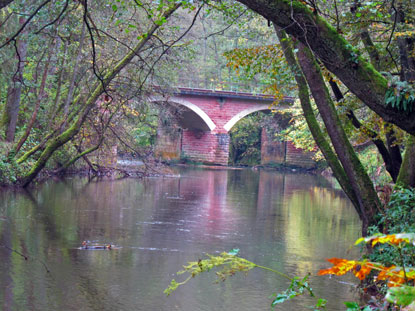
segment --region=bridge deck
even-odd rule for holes
[[[177,95],[185,95],[204,96],[224,98],[246,99],[249,100],[258,100],[262,102],[271,102],[275,101],[275,97],[272,95],[261,94],[257,94],[245,92],[229,91],[197,88],[183,87],[177,87],[177,92],[174,93]],[[295,99],[292,97],[285,96],[283,101],[285,102],[292,103]]]

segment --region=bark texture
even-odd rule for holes
[[[415,153],[415,136],[411,135],[407,139],[406,147],[402,164],[400,172],[398,178],[396,182],[406,187],[415,187],[415,162],[413,160]]]
[[[289,40],[284,31],[274,25],[278,37],[283,50],[284,55],[296,80],[298,86],[299,92],[298,91],[301,106],[308,126],[317,145],[323,154],[335,177],[338,181],[343,190],[356,208],[356,209],[360,215],[359,203],[354,191],[342,166],[322,131],[315,116],[311,105],[307,82],[295,57],[292,46],[290,45]]]
[[[17,52],[16,56],[17,60],[17,69],[8,88],[7,99],[3,116],[2,125],[4,129],[6,141],[13,142],[14,140],[20,105],[21,94],[23,82],[23,77],[24,65],[26,60],[27,48],[27,41],[24,39],[20,39],[17,44]],[[20,25],[24,22],[23,18],[20,19]]]
[[[387,127],[387,134],[388,149],[383,140],[379,137],[378,133],[362,125],[355,115],[353,110],[349,109],[346,114],[348,118],[356,129],[363,129],[372,142],[377,148],[385,164],[385,167],[395,183],[399,173],[400,166],[402,161],[400,157],[395,156],[396,149],[400,156],[399,146],[394,146],[393,142],[395,138],[392,126]],[[342,93],[336,82],[330,77],[329,83],[331,87],[337,101],[340,101],[344,98]]]
[[[366,234],[368,225],[374,222],[374,218],[380,209],[380,203],[378,197],[371,181],[353,149],[343,128],[319,68],[310,50],[300,43],[298,58],[301,67],[324,123],[332,144],[341,163],[356,196],[358,203],[358,211],[363,223],[362,234]]]

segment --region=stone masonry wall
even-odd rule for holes
[[[261,138],[261,165],[274,164],[285,165],[290,166],[294,166],[308,169],[316,167],[316,163],[313,159],[313,152],[307,152],[302,149],[296,148],[292,142],[274,141],[270,135],[263,128]]]
[[[178,160],[180,159],[181,145],[181,131],[179,128],[170,126],[169,127],[165,127],[160,124],[157,131],[157,136],[155,148],[154,152],[156,157],[167,161]]]
[[[187,130],[183,130],[182,147],[182,158],[184,158],[195,162],[199,162],[213,164],[227,165],[229,156],[229,144],[230,138],[227,133],[198,132]]]

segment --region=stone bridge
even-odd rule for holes
[[[173,160],[186,159],[196,162],[211,164],[228,165],[229,149],[230,137],[229,132],[236,123],[244,117],[257,111],[266,110],[279,110],[288,108],[294,99],[286,96],[278,105],[270,107],[274,101],[274,96],[248,93],[189,88],[178,88],[174,94],[167,96],[151,96],[150,101],[170,104],[181,110],[177,114],[177,124],[160,124],[157,135],[156,155],[166,160]],[[285,144],[277,147],[277,152],[285,161],[287,145]],[[266,133],[262,134],[262,152],[264,157],[267,149],[271,149],[263,144],[267,144]],[[305,164],[300,166],[310,167],[311,163],[308,159]]]

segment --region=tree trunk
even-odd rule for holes
[[[404,156],[399,175],[397,180],[397,184],[400,184],[406,187],[415,187],[415,163],[414,159],[415,151],[415,136],[411,135],[407,139],[406,148],[404,154]]]
[[[362,234],[366,235],[368,226],[374,222],[374,218],[380,209],[380,203],[371,181],[353,149],[342,126],[334,105],[332,101],[319,67],[310,51],[304,45],[300,44],[298,55],[299,62],[324,123],[333,146],[357,198],[362,222]]]
[[[8,89],[7,100],[3,117],[2,124],[5,131],[5,137],[7,142],[13,142],[14,140],[20,105],[21,92],[22,88],[23,80],[23,72],[26,59],[27,49],[27,43],[26,39],[20,38],[17,44],[17,54],[16,56],[18,60],[16,73],[14,75],[11,83]],[[24,23],[24,19],[22,17],[19,22],[22,24]]]
[[[363,128],[363,130],[377,148],[379,153],[382,157],[385,164],[385,168],[390,175],[393,181],[396,182],[397,177],[399,173],[399,169],[402,161],[398,161],[398,158],[392,156],[391,152],[393,152],[397,149],[399,153],[399,147],[397,146],[393,149],[389,147],[392,144],[388,144],[388,149],[383,140],[379,137],[378,133],[362,125],[355,115],[353,110],[348,110],[346,114],[348,118],[356,129],[360,129]],[[343,95],[340,89],[335,81],[330,77],[329,82],[336,99],[338,102],[344,99]],[[394,131],[390,131],[388,143],[389,143],[394,139],[393,132]]]
[[[40,108],[42,101],[46,98],[45,89],[47,77],[48,75],[50,62],[53,54],[53,49],[56,41],[52,39],[50,42],[47,60],[43,71],[42,78],[35,106],[30,120],[23,135],[20,139],[15,149],[15,153],[17,154],[22,146],[25,142],[29,136],[37,117],[37,114]]]
[[[308,126],[317,145],[320,149],[333,172],[333,174],[338,181],[340,185],[355,207],[359,215],[361,212],[359,207],[359,203],[353,189],[350,184],[343,168],[332,148],[321,130],[312,108],[310,101],[310,97],[306,80],[297,61],[293,52],[293,49],[289,42],[289,40],[284,31],[280,29],[274,24],[275,29],[281,45],[285,57],[296,80],[298,86],[299,92],[298,92],[301,105]]]
[[[14,1],[15,0],[0,0],[0,9],[4,8],[5,7]]]

